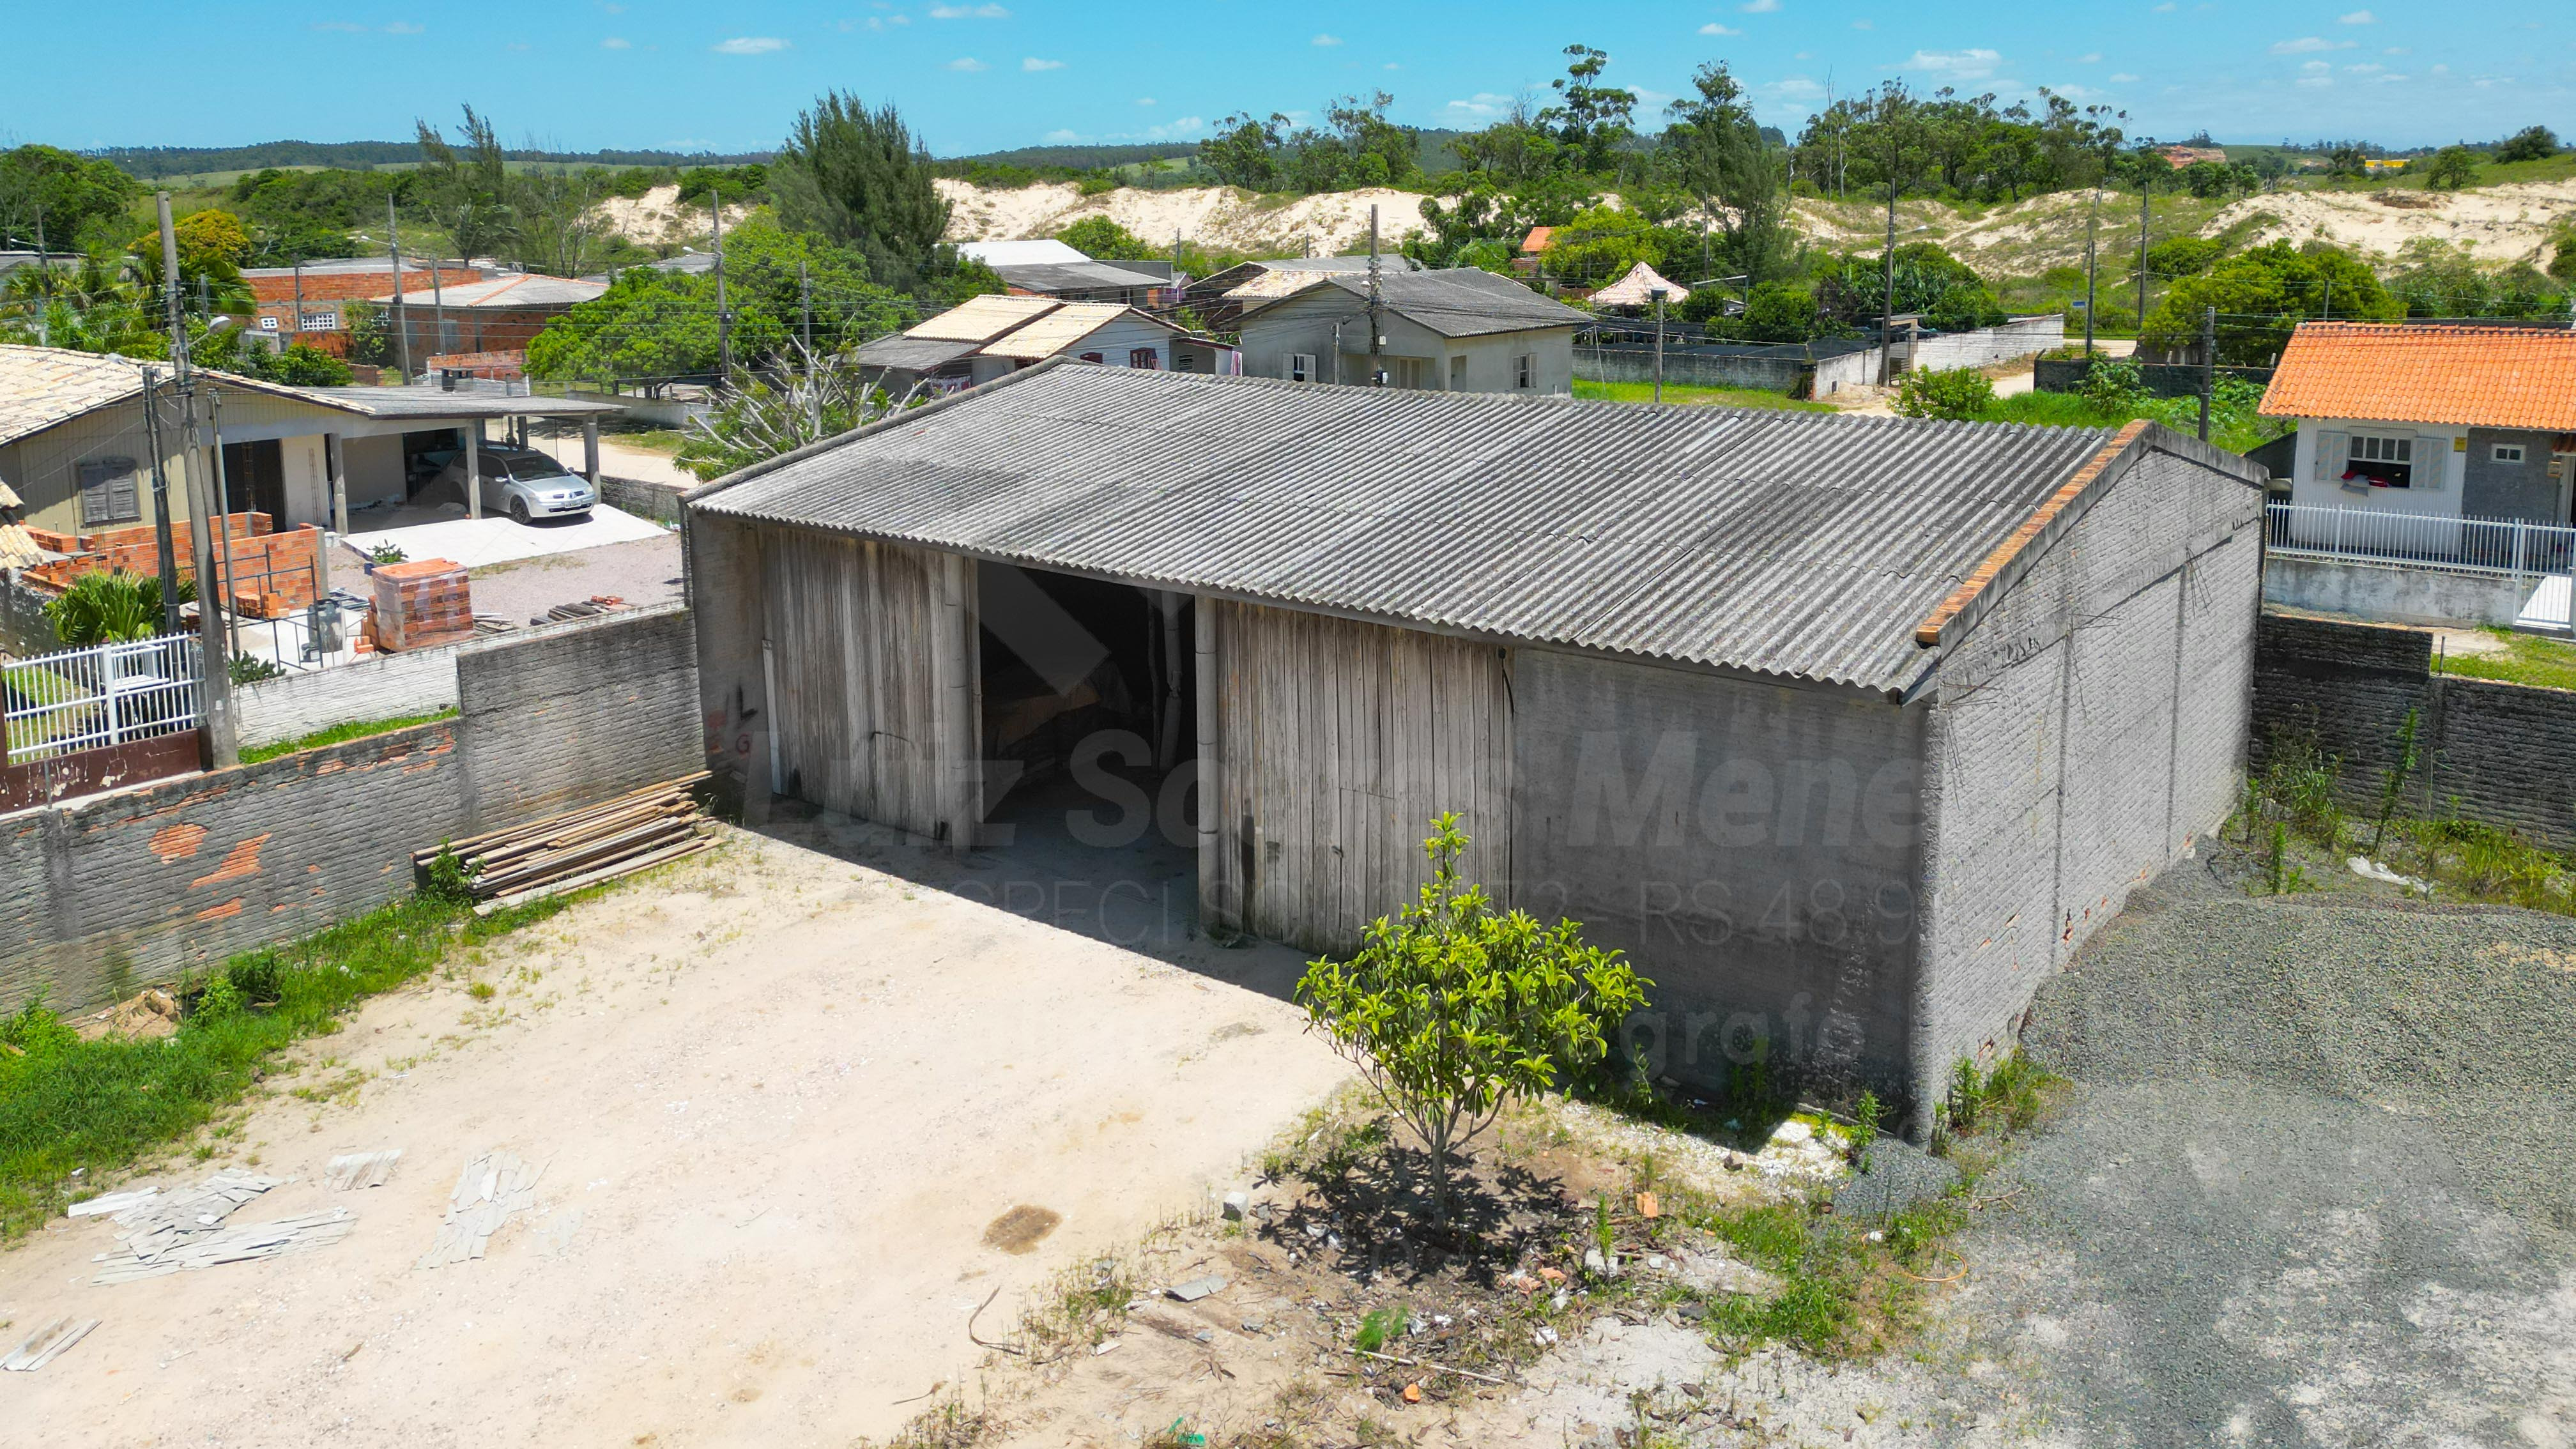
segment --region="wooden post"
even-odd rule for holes
[[[1216,598],[1202,593],[1195,601],[1193,636],[1197,717],[1197,857],[1200,928],[1210,935],[1234,927],[1220,898],[1222,885],[1218,821],[1222,803],[1220,795],[1219,673],[1220,661],[1217,616],[1221,606]]]

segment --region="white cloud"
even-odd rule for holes
[[[2331,76],[2320,75],[2302,77],[2294,83],[2299,87],[2315,89],[2332,87],[2333,83]]]
[[[1756,88],[1762,93],[1774,99],[1785,101],[1801,101],[1820,98],[1825,94],[1825,87],[1813,78],[1803,75],[1795,75]]]
[[[1083,138],[1080,133],[1070,129],[1060,128],[1044,134],[1043,140],[1051,144],[1071,144],[1080,142]]]
[[[1205,123],[1202,118],[1195,116],[1185,116],[1173,123],[1170,128],[1171,134],[1184,135],[1194,133],[1204,128]]]
[[[1511,96],[1498,93],[1478,93],[1470,98],[1462,100],[1454,99],[1446,103],[1445,109],[1451,116],[1464,119],[1491,120],[1504,114],[1513,101]]]
[[[2375,75],[2384,71],[2385,67],[2377,63],[2361,63],[2344,66],[2344,70],[2346,74],[2365,75]]]
[[[2373,84],[2384,84],[2407,82],[2409,78],[2405,73],[2382,73],[2371,78]]]
[[[1023,60],[1021,68],[1024,72],[1042,72],[1064,69],[1066,62],[1059,60],[1028,57]]]
[[[2377,17],[2369,9],[2360,9],[2337,17],[2337,23],[2347,25],[2367,25],[2376,23]]]
[[[2165,0],[2165,3],[2156,4],[2152,9],[2154,13],[2172,13],[2178,9],[2178,5],[2172,0]]]
[[[2122,72],[2107,77],[2109,82],[2115,84],[2133,84],[2138,82],[2143,78],[2134,74]]]
[[[988,69],[988,65],[973,57],[967,56],[958,58],[946,63],[945,69],[962,72],[980,72]]]
[[[1740,29],[1713,22],[1700,26],[1698,33],[1711,36],[1737,36],[1743,33]]]
[[[425,27],[418,23],[403,21],[391,22],[383,27],[386,33],[398,35],[415,35],[424,33]]]
[[[1874,30],[1875,26],[1873,21],[1866,19],[1860,19],[1852,22],[1852,29],[1866,31]]]
[[[1140,97],[1135,100],[1135,104],[1142,106],[1153,106],[1157,104],[1157,100],[1152,97]]]
[[[316,22],[311,28],[318,32],[352,33],[353,34],[366,33],[366,27],[357,23],[344,21]]]
[[[1738,7],[1741,12],[1751,14],[1773,13],[1781,10],[1781,0],[1747,0]]]
[[[632,48],[631,42],[625,38],[612,36],[603,39],[600,43],[601,48],[611,50],[627,50]]]
[[[2411,47],[2388,47],[2383,50],[2382,54],[2393,56],[2402,56],[2411,54]]]
[[[950,20],[975,18],[984,19],[996,19],[1007,18],[1010,13],[1003,5],[992,3],[985,3],[971,6],[959,4],[940,4],[932,6],[928,12],[931,19]]]
[[[767,54],[788,48],[788,41],[774,37],[736,37],[724,41],[712,47],[714,53],[730,55],[747,56]]]
[[[1386,63],[1382,68],[1388,71],[1400,71],[1402,68],[1400,63],[1390,61]]]
[[[2451,72],[2447,63],[2437,63],[2431,67],[2431,73],[2438,75],[2447,75]]]
[[[2305,54],[2324,51],[2354,48],[2357,43],[2349,40],[2339,41],[2330,41],[2320,37],[2308,36],[2277,42],[2270,47],[2270,53],[2277,55]]]
[[[1970,48],[1963,50],[1942,52],[1918,50],[1906,64],[1911,68],[1955,80],[1975,80],[1994,74],[2001,60],[2000,52],[1989,48]]]
[[[2099,64],[2103,58],[2100,52],[2092,52],[2075,57],[2075,63],[2084,64]]]
[[[2301,68],[2303,72],[2314,74],[2323,74],[2331,71],[2332,67],[2329,62],[2321,61],[2311,61],[2303,64]]]
[[[2079,84],[2063,84],[2051,88],[2055,93],[2074,100],[2082,101],[2100,98],[2104,93],[2094,88]]]
[[[1340,38],[1328,33],[1319,33],[1312,38],[1311,45],[1318,47],[1338,47],[1344,43]]]

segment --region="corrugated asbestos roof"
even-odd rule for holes
[[[1062,305],[1053,299],[1040,297],[1017,297],[987,294],[969,298],[959,306],[932,317],[908,329],[904,335],[917,339],[984,343]]]
[[[1168,279],[1103,262],[1086,260],[1079,262],[1008,263],[988,265],[1011,287],[1042,293],[1122,288],[1143,289],[1165,285]]]
[[[979,350],[977,342],[918,338],[905,334],[894,334],[865,343],[855,352],[856,360],[864,366],[893,368],[914,371],[930,371]]]
[[[122,356],[18,345],[0,345],[0,445],[142,393],[142,362]],[[290,387],[208,370],[199,375],[224,385],[348,411],[356,410],[325,390]],[[168,362],[150,363],[165,384],[172,378]]]
[[[1517,281],[1475,268],[1455,268],[1406,274],[1389,272],[1381,276],[1380,287],[1385,307],[1445,337],[1462,337],[1589,324],[1591,315],[1535,293]],[[1358,298],[1367,297],[1367,276],[1337,273],[1326,276],[1324,284]],[[1302,300],[1321,288],[1307,288],[1291,295]],[[1257,311],[1246,318],[1248,323],[1262,315]]]
[[[2369,420],[2576,432],[2576,332],[2559,329],[2305,323],[2296,328],[2281,357],[2260,410],[2266,416]]]
[[[621,404],[546,395],[511,395],[473,391],[448,391],[428,384],[380,387],[360,386],[304,389],[312,398],[374,417],[390,419],[533,416],[558,417],[611,414],[623,411]]]
[[[1141,370],[1045,365],[718,486],[691,503],[713,513],[885,538],[1020,562],[1428,625],[1879,689],[1905,688],[1927,665],[1913,630],[2113,437],[2111,432],[1701,407],[1654,407],[1503,395],[1396,392]]]

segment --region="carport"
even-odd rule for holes
[[[418,459],[428,451],[463,447],[473,468],[492,421],[502,422],[505,438],[523,436],[528,419],[579,421],[584,431],[585,463],[581,473],[596,485],[599,477],[599,419],[620,410],[615,404],[588,400],[415,386],[305,389],[311,394],[355,408],[361,414],[328,436],[331,493],[328,518],[289,517],[289,522],[321,524],[342,535],[352,532],[351,511],[402,507],[417,488]],[[469,517],[483,516],[477,490],[466,489]]]
[[[1454,811],[1475,842],[1463,867],[1507,904],[1577,920],[1659,983],[1633,1043],[1671,1076],[1724,1090],[1748,1073],[1908,1103],[1922,1126],[1952,1064],[2006,1042],[2032,991],[2146,880],[2227,816],[2241,772],[2258,573],[2259,470],[2231,455],[2143,423],[2117,433],[1370,389],[1046,364],[717,482],[689,498],[690,583],[712,768],[751,819],[782,797],[898,827],[951,849],[997,850],[994,780],[1033,761],[1007,720],[1084,736],[1129,732],[1090,671],[1020,680],[983,654],[1033,617],[1188,643],[1186,713],[1195,741],[1190,810],[1201,926],[1337,953],[1413,895],[1430,817]]]

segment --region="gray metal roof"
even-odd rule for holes
[[[1096,261],[1073,263],[1040,263],[995,265],[992,269],[1011,286],[1033,292],[1047,293],[1108,289],[1145,289],[1167,285],[1168,278],[1130,270],[1124,267]]]
[[[901,334],[892,334],[867,342],[856,351],[856,360],[863,365],[925,372],[978,352],[980,344],[973,341],[963,341],[915,338]]]
[[[522,416],[575,416],[616,413],[624,410],[614,403],[540,395],[509,395],[471,391],[448,391],[435,386],[410,385],[389,387],[354,386],[305,388],[302,392],[382,418],[458,418]]]
[[[1476,268],[1457,268],[1410,273],[1383,272],[1379,285],[1387,308],[1445,337],[1462,337],[1591,324],[1592,315],[1540,295],[1519,282]],[[1323,284],[1299,291],[1246,315],[1246,326],[1255,326],[1263,312],[1305,303],[1330,288],[1364,300],[1369,286],[1364,272],[1328,274]]]
[[[1884,690],[1912,685],[1930,662],[1912,632],[1982,562],[2115,435],[2108,431],[1319,386],[1277,380],[1048,364],[736,476],[693,497],[694,509],[890,539],[1011,561],[1437,627]]]

